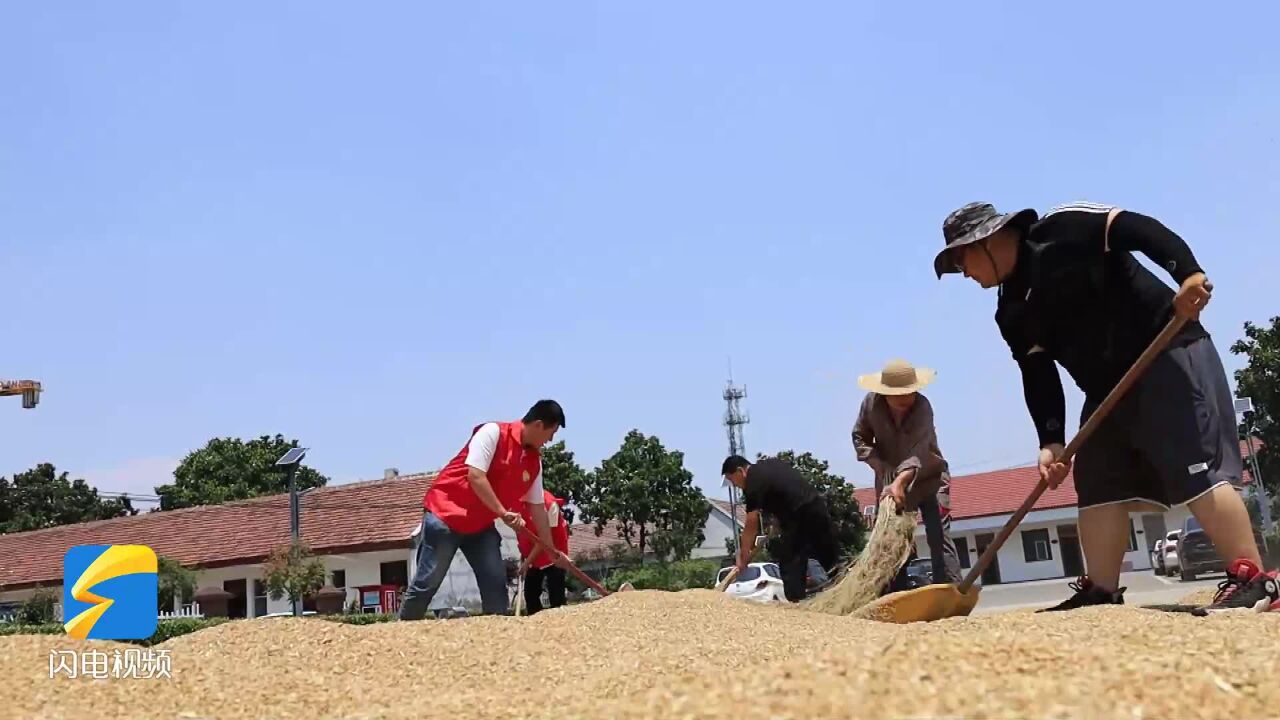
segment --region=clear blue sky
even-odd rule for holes
[[[992,319],[996,296],[959,277],[936,282],[930,266],[947,212],[977,198],[1009,210],[1081,199],[1119,204],[1158,217],[1189,239],[1218,290],[1205,318],[1230,371],[1243,364],[1227,350],[1245,323],[1279,313],[1280,221],[1280,13],[1272,2],[1222,12],[1202,5],[1083,3],[1051,8],[1024,3],[775,5],[731,3],[507,3],[503,4],[175,3],[10,4],[0,25],[0,221],[5,295],[0,377],[42,379],[48,391],[33,412],[12,397],[0,407],[0,475],[49,461],[108,490],[152,491],[183,455],[214,437],[283,433],[313,448],[307,461],[338,482],[436,468],[458,451],[474,422],[518,417],[538,397],[558,398],[568,411],[564,438],[588,468],[612,452],[632,427],[682,451],[700,486],[720,495],[718,466],[726,451],[721,393],[729,368],[748,389],[747,451],[811,450],[859,485],[871,477],[854,459],[849,434],[861,394],[854,379],[898,355],[940,371],[931,389],[943,450],[959,473],[1030,462],[1036,445],[1017,374]]]

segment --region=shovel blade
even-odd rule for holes
[[[857,612],[856,616],[883,622],[900,623],[926,622],[952,617],[967,616],[977,604],[980,588],[974,586],[966,593],[961,593],[957,584],[941,584],[921,587],[916,589],[888,594],[868,604]]]

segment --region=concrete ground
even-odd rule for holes
[[[1056,579],[994,585],[982,589],[978,604],[973,611],[973,615],[1052,606],[1068,598],[1074,592],[1067,586],[1075,578],[1058,578]],[[1226,576],[1222,573],[1208,575],[1194,581],[1184,582],[1176,577],[1170,578],[1155,575],[1151,570],[1122,573],[1119,585],[1127,588],[1125,595],[1125,605],[1143,605],[1176,603],[1193,591],[1205,588],[1215,588]]]

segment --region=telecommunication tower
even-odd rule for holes
[[[726,412],[724,418],[724,424],[727,429],[729,444],[729,454],[746,457],[745,446],[743,438],[742,426],[748,423],[749,419],[740,409],[740,401],[747,396],[745,386],[741,389],[734,387],[731,376],[722,396],[726,403]],[[737,487],[729,483],[730,512],[735,530],[730,540],[736,554],[739,535],[737,527],[737,517],[736,510],[738,502]]]

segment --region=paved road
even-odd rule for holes
[[[1069,597],[1073,591],[1067,586],[1074,579],[1060,578],[1059,579],[995,585],[983,589],[973,614],[979,614],[1046,607],[1056,604]],[[1189,593],[1202,588],[1215,588],[1225,577],[1224,573],[1209,575],[1195,581],[1184,582],[1179,579],[1159,576],[1148,570],[1122,573],[1120,584],[1127,588],[1125,595],[1126,605],[1138,605],[1176,603]]]

